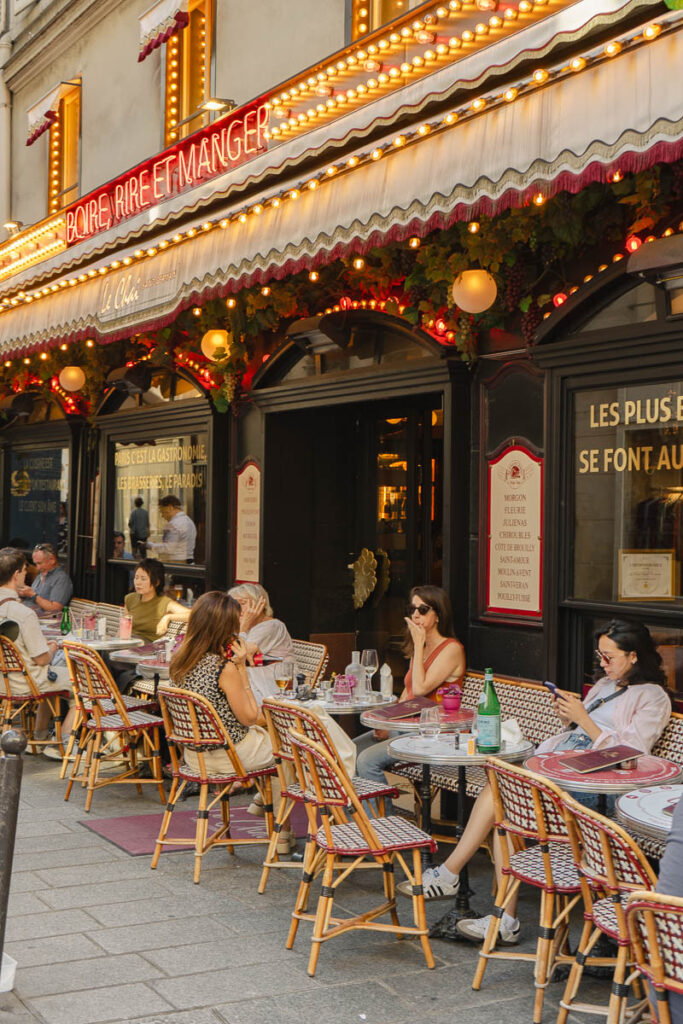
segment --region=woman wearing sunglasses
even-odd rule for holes
[[[464,647],[455,636],[450,601],[445,591],[433,585],[423,585],[412,588],[406,616],[407,635],[404,650],[411,661],[404,680],[404,689],[399,699],[401,701],[420,696],[434,699],[438,688],[447,683],[457,683],[464,677],[466,665]],[[395,762],[386,751],[390,740],[388,732],[377,730],[358,736],[355,741],[359,751],[356,770],[359,776],[386,785],[385,773]],[[389,805],[387,814],[392,813]]]
[[[564,730],[539,745],[537,753],[561,750],[597,749],[618,744],[628,744],[648,754],[664,729],[671,714],[671,703],[661,659],[648,630],[642,623],[614,620],[596,634],[596,681],[583,700],[572,692],[557,690],[555,708]],[[494,825],[494,811],[491,791],[487,784],[476,800],[466,828],[456,848],[441,866],[425,870],[423,877],[425,899],[442,899],[455,897],[459,887],[459,873],[485,840]],[[516,900],[512,900],[502,918],[498,942],[509,945],[519,942],[520,926],[516,916]],[[491,919],[487,917],[459,921],[456,928],[462,937],[475,942],[483,941]],[[571,794],[587,806],[597,807],[597,794],[575,792]],[[494,859],[497,877],[501,869],[498,841],[494,834]],[[404,895],[411,894],[399,886]]]

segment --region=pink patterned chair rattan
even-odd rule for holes
[[[275,765],[250,772],[244,769],[234,745],[210,701],[202,696],[185,689],[164,685],[159,687],[158,694],[171,755],[173,781],[151,864],[154,870],[164,846],[195,844],[194,882],[199,883],[203,855],[215,846],[226,846],[230,854],[234,854],[234,846],[270,843],[273,832],[272,778],[276,773]],[[235,783],[256,785],[264,803],[267,836],[234,839],[230,835],[230,792]],[[195,836],[169,839],[168,834],[175,805],[189,782],[196,782],[200,788]],[[206,767],[204,752],[224,749],[233,765],[233,772],[217,775]],[[209,812],[220,803],[222,818],[221,825],[212,834],[208,834]],[[185,749],[196,752],[198,769],[193,769],[185,763],[183,753]],[[216,789],[209,802],[209,787]]]
[[[267,697],[262,706],[270,737],[281,787],[281,800],[274,826],[273,834],[265,859],[258,891],[261,895],[265,890],[271,868],[294,868],[301,871],[301,862],[279,860],[277,852],[277,837],[289,820],[295,803],[304,803],[305,798],[301,787],[294,777],[294,759],[289,732],[293,730],[301,733],[321,744],[335,760],[339,760],[335,746],[324,725],[317,715],[300,705]],[[396,788],[376,783],[356,776],[351,780],[354,790],[361,801],[376,800],[380,817],[384,815],[386,797],[396,798],[400,794]],[[306,842],[313,842],[313,837],[310,833]]]
[[[538,774],[494,758],[487,758],[485,769],[493,796],[496,828],[501,840],[502,874],[489,927],[481,949],[472,987],[479,990],[489,959],[534,961],[536,994],[533,1015],[534,1024],[541,1024],[545,991],[558,964],[572,962],[568,947],[569,918],[572,908],[580,901],[581,883],[572,858],[559,788]],[[537,946],[535,953],[495,951],[502,916],[523,882],[540,890],[541,898]]]
[[[77,709],[78,731],[78,744],[64,799],[69,799],[74,782],[79,781],[87,789],[85,811],[89,812],[95,790],[111,784],[131,784],[136,786],[140,795],[144,784],[156,784],[162,803],[166,801],[162,778],[159,736],[162,719],[143,711],[129,709],[100,658],[95,656],[90,649],[76,643],[64,642],[64,651],[70,674]],[[141,764],[149,764],[152,778],[140,777]],[[102,767],[123,768],[111,775],[100,776]],[[84,766],[81,775],[78,771],[84,759]]]
[[[626,919],[637,969],[652,983],[656,995],[657,1016],[661,1024],[672,1024],[668,996],[669,991],[683,997],[683,898],[647,891],[635,891],[629,895],[626,908]]]
[[[585,923],[560,1007],[557,1024],[565,1024],[569,1012],[598,1013],[606,1016],[609,1024],[617,1024],[622,1021],[627,1009],[627,996],[632,985],[639,990],[638,972],[629,969],[633,956],[626,919],[626,902],[631,891],[654,888],[656,877],[645,856],[628,833],[614,821],[588,808],[565,793],[563,803],[575,863],[581,876]],[[615,967],[608,1006],[575,1002],[586,958],[602,934],[617,942],[618,952],[616,957],[596,957],[593,962]],[[643,1007],[640,1002],[635,1008],[636,1013]]]
[[[0,671],[4,684],[4,691],[2,695],[3,731],[19,725],[26,735],[31,752],[35,754],[38,748],[56,745],[63,756],[64,754],[61,732],[62,717],[60,706],[61,699],[67,700],[71,697],[70,691],[56,688],[48,691],[39,690],[19,650],[10,639],[0,634]],[[54,720],[56,738],[39,740],[35,738],[35,717],[37,708],[42,703],[47,703]],[[29,692],[21,695],[12,692],[9,672],[17,672],[22,674]]]
[[[422,883],[421,851],[435,852],[436,845],[432,838],[412,823],[396,816],[369,819],[342,764],[336,761],[325,747],[300,733],[292,732],[290,736],[298,780],[305,797],[310,832],[315,842],[307,844],[302,878],[285,947],[292,948],[300,920],[314,920],[308,972],[311,977],[315,974],[321,943],[353,929],[372,930],[419,937],[428,968],[433,968],[435,964],[428,938]],[[381,866],[385,900],[382,904],[352,917],[341,918],[332,916],[336,890],[367,858],[371,858]],[[396,909],[394,867],[397,860],[412,886],[414,926],[400,925]],[[322,887],[315,916],[307,913],[316,847],[325,855]],[[377,917],[390,914],[391,922],[377,922]],[[412,850],[412,871],[404,855]],[[317,812],[322,817],[322,827],[317,826]]]

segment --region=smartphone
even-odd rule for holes
[[[548,689],[553,697],[557,698],[558,694],[558,690],[557,685],[547,680],[543,681],[543,685]]]

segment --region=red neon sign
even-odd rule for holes
[[[266,131],[270,115],[264,103],[239,110],[189,137],[119,177],[68,208],[66,212],[66,245],[73,245],[106,230],[146,209],[252,159],[256,154],[267,149]]]

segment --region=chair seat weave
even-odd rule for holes
[[[150,701],[121,694],[121,698],[127,711],[145,710],[147,713],[151,710],[157,710],[158,706]],[[98,705],[103,712],[107,714],[114,714],[116,710],[116,706],[112,700],[104,699],[98,701]],[[84,699],[83,703],[87,711],[90,711],[92,706],[90,701]]]
[[[367,854],[380,853],[425,846],[435,853],[437,848],[433,839],[414,824],[398,816],[372,819],[372,826],[381,845],[379,849],[370,849],[358,826],[352,822],[331,826],[333,845],[328,845],[324,827],[319,830],[316,836],[316,843],[323,850],[341,855],[356,856]]]
[[[527,883],[547,891],[563,893],[577,893],[580,889],[580,880],[568,845],[557,843],[549,843],[553,885],[549,886],[547,882],[542,853],[539,846],[534,846],[511,855],[509,873],[506,869],[502,870]]]
[[[431,782],[433,786],[452,792],[458,792],[459,773],[457,767],[431,766]],[[466,773],[467,782],[466,789],[466,795],[473,798],[477,797],[487,783],[484,767],[468,767]],[[415,764],[401,764],[394,766],[390,769],[392,773],[408,779],[416,784],[422,781],[422,766]]]
[[[68,699],[71,695],[70,690],[57,690],[53,691],[40,691],[39,695],[27,694],[19,695],[11,694],[9,700],[13,702],[20,703],[33,700],[39,700],[45,698],[61,698]],[[3,701],[8,699],[6,695],[1,695]]]
[[[643,834],[631,829],[628,825],[622,823],[622,827],[626,830],[637,843],[643,853],[649,858],[660,860],[663,855],[666,843],[666,839],[659,839],[652,837],[646,837]]]
[[[87,728],[95,732],[103,732],[108,731],[117,732],[146,729],[151,729],[163,725],[162,718],[139,711],[131,711],[128,715],[128,723],[124,722],[120,715],[107,715],[102,717],[99,724],[93,719],[88,719]]]
[[[200,771],[192,768],[183,762],[179,766],[178,770],[171,773],[173,778],[181,778],[189,781],[201,783],[206,782],[213,784],[226,785],[233,782],[243,782],[252,778],[276,775],[276,767],[260,769],[240,775],[234,773],[203,776]]]
[[[619,940],[619,928],[614,904],[611,898],[605,898],[594,902],[591,917],[594,923],[603,932],[611,938],[615,940]],[[620,898],[622,906],[625,910],[628,897],[628,893],[623,893]]]

